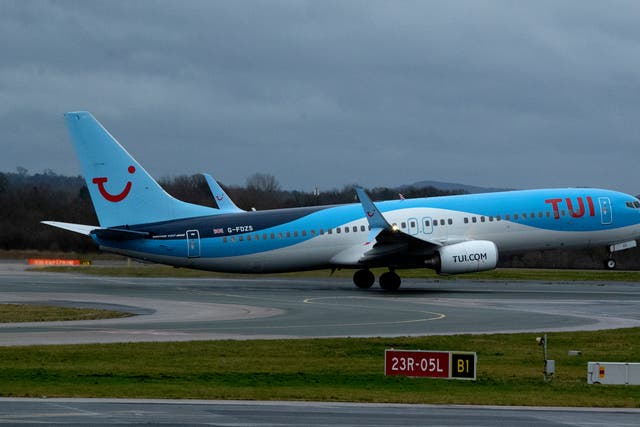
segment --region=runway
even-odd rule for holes
[[[375,288],[368,290],[356,289],[348,279],[314,279],[253,277],[248,279],[119,278],[26,271],[22,265],[2,263],[0,267],[0,302],[39,303],[117,309],[135,313],[134,317],[94,321],[0,324],[0,345],[14,345],[232,339],[441,335],[445,334],[515,332],[543,332],[604,329],[640,326],[640,286],[630,283],[555,283],[452,280],[405,280],[400,291],[391,293]]]
[[[108,399],[22,399],[0,398],[0,424],[38,424],[42,423],[96,425],[124,424],[129,425],[146,424],[241,426],[367,426],[466,426],[509,427],[539,426],[543,427],[570,426],[592,426],[627,427],[636,426],[640,410],[636,409],[548,408],[518,407],[482,407],[455,405],[357,404],[330,402],[269,402]]]

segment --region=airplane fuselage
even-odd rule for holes
[[[626,194],[607,190],[587,188],[531,190],[387,201],[375,203],[386,219],[401,231],[418,239],[438,242],[445,245],[469,241],[486,240],[494,242],[500,254],[536,250],[610,245],[640,236],[640,206],[636,199]],[[138,258],[180,266],[224,272],[262,273],[340,267],[362,267],[358,262],[351,265],[335,262],[336,254],[367,241],[369,227],[361,204],[338,205],[224,214],[129,226],[129,230],[149,232],[149,238],[134,240],[112,240],[93,237],[103,249]],[[391,262],[395,268],[425,267],[425,260],[434,251],[419,247],[404,254]]]

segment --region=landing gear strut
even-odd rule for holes
[[[355,285],[359,288],[363,289],[367,289],[371,287],[375,281],[375,276],[370,270],[366,269],[362,269],[355,272],[353,276],[353,281]]]

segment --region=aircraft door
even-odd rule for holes
[[[432,234],[433,230],[433,222],[431,217],[423,217],[422,219],[423,233],[426,234]]]
[[[612,219],[612,211],[610,199],[607,197],[599,197],[598,199],[600,208],[601,218],[601,224],[605,225],[612,224],[613,220]]]
[[[408,224],[408,232],[410,235],[414,235],[418,234],[418,222],[417,218],[408,218],[407,222]]]
[[[197,230],[189,230],[186,232],[187,244],[187,257],[191,258],[201,257],[201,249],[199,231]]]

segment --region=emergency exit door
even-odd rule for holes
[[[187,242],[187,254],[189,258],[201,257],[201,251],[199,231],[197,230],[189,230],[186,232]]]

